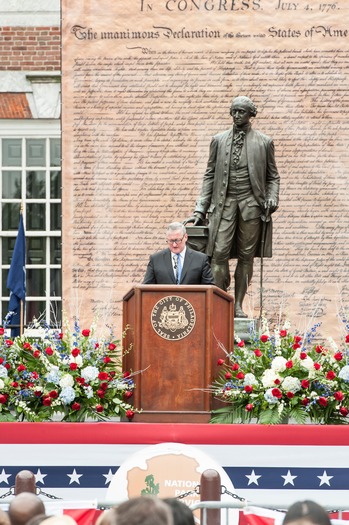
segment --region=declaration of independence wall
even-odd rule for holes
[[[98,314],[121,329],[122,297],[133,285],[141,283],[150,253],[165,247],[166,224],[190,217],[200,189],[212,135],[232,126],[229,110],[232,97],[247,94],[256,104],[259,110],[252,126],[274,138],[277,164],[281,178],[280,208],[274,215],[273,258],[264,260],[264,308],[269,319],[275,320],[280,314],[289,317],[294,328],[303,329],[314,322],[321,322],[323,335],[333,335],[341,329],[337,314],[341,307],[349,307],[349,203],[348,180],[349,158],[349,8],[347,0],[334,2],[262,0],[62,0],[63,58],[63,285],[65,310],[69,316],[78,314],[84,325]],[[251,316],[259,317],[260,260],[256,258],[254,278],[244,305]]]

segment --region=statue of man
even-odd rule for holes
[[[202,190],[197,202],[193,216],[185,220],[184,224],[191,222],[197,225],[203,224],[207,214],[209,232],[206,252],[211,259],[211,267],[216,285],[224,290],[230,286],[229,258],[237,258],[237,264],[234,276],[235,282],[235,317],[243,318],[247,317],[242,308],[243,301],[252,278],[254,257],[261,255],[260,251],[262,246],[263,256],[271,257],[271,230],[272,226],[270,216],[278,207],[280,177],[277,170],[274,155],[274,145],[272,139],[258,131],[252,129],[250,119],[257,115],[257,107],[247,96],[238,96],[232,100],[230,113],[233,118],[233,128],[213,136],[211,142],[207,168],[203,178]],[[264,220],[267,228],[261,228]],[[261,238],[263,230],[266,239]]]

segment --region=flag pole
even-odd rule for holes
[[[24,328],[24,303],[22,298],[20,301],[20,336],[24,335],[23,334]],[[24,217],[23,216],[23,201],[21,201],[20,210],[20,216]]]

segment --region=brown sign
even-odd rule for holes
[[[151,314],[151,323],[156,333],[161,337],[168,340],[177,340],[182,339],[189,335],[195,326],[196,316],[193,306],[185,299],[179,296],[166,296],[156,303]]]

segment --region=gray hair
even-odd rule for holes
[[[167,231],[168,232],[181,231],[183,236],[186,234],[186,229],[182,222],[173,222],[168,226]]]
[[[233,107],[235,103],[240,103],[246,105],[252,117],[255,117],[257,114],[257,107],[249,97],[245,96],[239,96],[235,98],[234,98],[231,105],[230,109],[230,113],[232,116]]]

